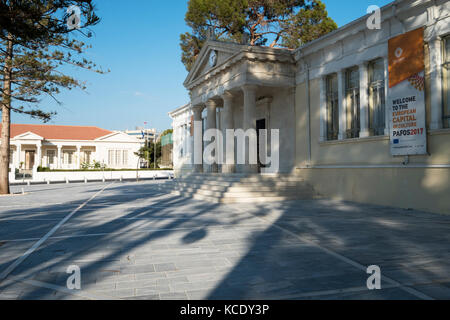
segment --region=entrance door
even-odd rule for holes
[[[26,151],[25,154],[25,170],[32,170],[34,166],[35,162],[35,151]]]
[[[260,130],[265,130],[266,128],[266,119],[261,119],[256,121],[257,141],[257,149],[258,169],[261,174],[261,169],[266,167],[265,166],[262,162],[260,157],[260,153],[261,143],[264,143],[263,148],[265,145],[265,140],[266,140],[265,136],[261,134]],[[262,150],[263,152],[261,153],[265,154],[267,150]]]

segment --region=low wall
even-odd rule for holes
[[[173,177],[173,172],[169,170],[165,171],[161,170],[161,171],[107,171],[90,171],[68,172],[35,172],[31,181],[33,183],[50,182],[50,183],[54,182],[88,181],[117,180],[121,180],[150,179],[157,178],[157,179]],[[10,179],[11,184],[24,182],[22,180]]]
[[[402,208],[421,210],[427,212],[450,214],[450,168],[365,168],[349,169],[338,168],[328,169],[319,168],[315,169],[299,169],[297,173],[314,186],[315,190],[323,196],[335,199]]]

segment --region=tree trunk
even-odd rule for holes
[[[10,193],[9,184],[9,174],[10,152],[10,131],[11,97],[11,84],[12,70],[13,48],[12,36],[8,34],[4,69],[3,76],[4,74],[3,93],[1,104],[2,116],[2,123],[0,153],[0,194],[4,195]]]

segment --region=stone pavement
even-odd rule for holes
[[[329,200],[299,201],[259,204],[219,205],[160,193],[154,182],[118,183],[110,184],[90,184],[37,186],[25,187],[27,194],[0,198],[0,274],[8,273],[8,277],[0,283],[0,299],[322,299],[450,299],[450,216]],[[366,267],[378,264],[382,273],[382,290],[368,291],[366,284],[367,278]],[[81,271],[81,290],[67,290],[67,268],[73,265],[79,266]],[[60,222],[70,214],[74,214],[64,224]],[[33,246],[32,252],[23,259],[25,252]],[[56,226],[53,234],[43,237]],[[41,244],[33,247],[39,240]]]

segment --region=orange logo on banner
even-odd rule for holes
[[[423,27],[418,29],[398,36],[389,40],[388,48],[389,68],[389,87],[391,88],[403,81],[415,75],[424,70],[425,66],[424,61],[424,31]]]

